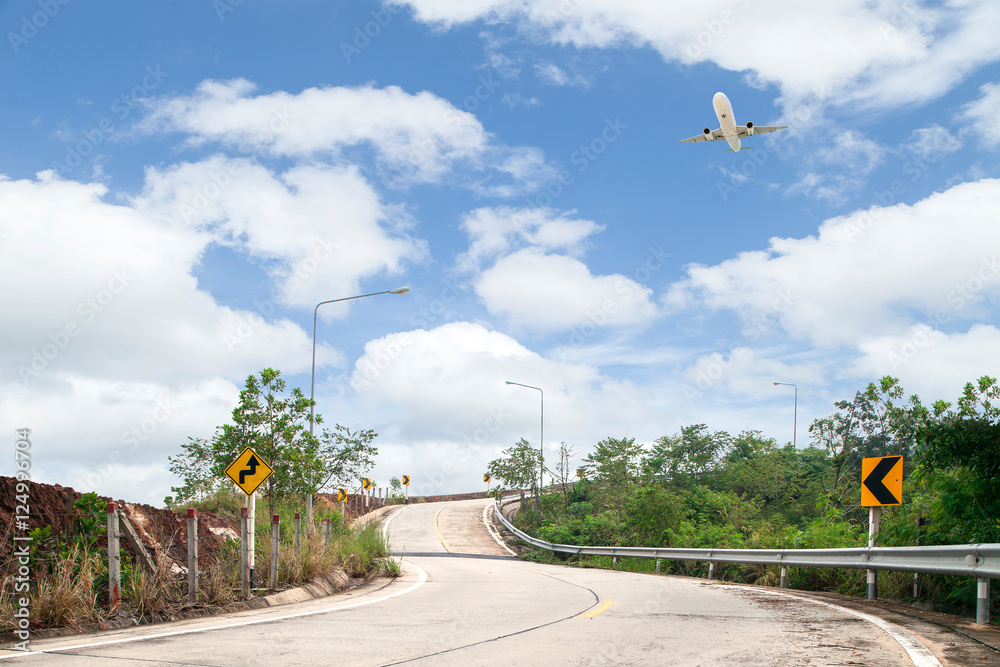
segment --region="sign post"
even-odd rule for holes
[[[488,472],[483,475],[483,481],[487,483],[487,495],[489,495],[491,476]]]
[[[405,491],[405,504],[408,504],[408,488],[410,484],[410,478],[407,474],[402,476],[402,481]]]
[[[247,524],[246,565],[248,582],[247,587],[252,588],[255,563],[255,491],[273,472],[272,468],[248,446],[243,451],[226,470],[226,474],[247,496]]]
[[[868,547],[872,549],[875,545],[882,515],[882,507],[886,505],[900,505],[902,501],[902,483],[903,457],[899,455],[891,456],[864,458],[862,462],[862,484],[860,505],[870,508]],[[867,570],[867,599],[877,599],[877,570]]]

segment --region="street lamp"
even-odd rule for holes
[[[794,401],[793,424],[793,448],[796,444],[797,418],[797,385],[789,383],[777,382],[772,383],[777,386],[777,385],[792,386],[794,389]]]
[[[544,485],[544,450],[543,446],[544,440],[544,393],[541,388],[515,382],[506,381],[506,385],[515,385],[540,391],[541,401],[540,434],[540,476],[539,499]]]
[[[391,294],[406,295],[410,290],[407,286],[390,290],[367,294],[324,301],[317,304],[314,310],[314,319],[312,353],[312,363],[310,393],[310,423],[309,430],[311,438],[314,433],[314,396],[316,353],[316,337],[318,309],[321,305],[385,294]],[[307,531],[311,531],[311,525],[313,497],[312,480],[310,474],[310,488],[306,498],[306,509]]]

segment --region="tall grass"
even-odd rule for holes
[[[51,572],[42,571],[37,576],[31,597],[31,608],[33,617],[44,626],[64,626],[77,627],[80,623],[94,620],[98,596],[95,590],[95,584],[103,575],[106,582],[106,567],[102,566],[100,554],[73,543],[69,548],[56,562]]]
[[[171,572],[166,558],[158,558],[155,572],[148,572],[137,565],[129,569],[123,579],[123,598],[132,605],[137,615],[141,616],[166,612],[182,599],[182,581]]]

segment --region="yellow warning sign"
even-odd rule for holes
[[[233,462],[226,470],[227,476],[249,496],[273,473],[272,468],[248,446]]]
[[[342,502],[346,501],[348,493],[346,489],[340,488],[342,489],[338,489],[338,501]]]
[[[903,456],[896,456],[864,458],[862,462],[862,473],[861,506],[872,506],[901,505],[902,498]]]

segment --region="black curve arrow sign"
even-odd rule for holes
[[[259,464],[259,462],[252,453],[247,463],[248,467],[249,468],[239,471],[239,481],[240,485],[244,485],[246,476],[255,474],[255,472]]]
[[[883,481],[885,477],[895,466],[902,457],[900,456],[882,458],[875,467],[863,481],[863,484],[879,502],[884,505],[899,504],[900,502],[884,484]]]

